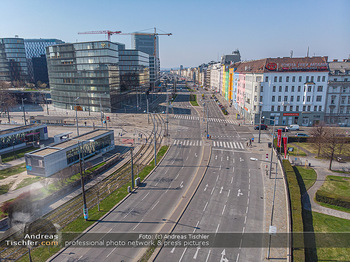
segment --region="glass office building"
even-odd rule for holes
[[[96,41],[94,42],[88,42],[69,44],[63,44],[52,46],[46,48],[46,53],[51,93],[53,104],[58,107],[68,109],[74,109],[74,105],[78,105],[85,111],[100,111],[100,105],[103,112],[111,112],[116,106],[116,98],[120,93],[119,62],[119,50],[124,49],[124,45],[107,41]]]
[[[25,51],[24,39],[20,38],[0,38],[0,81],[7,81],[16,82],[14,81],[27,82],[29,79],[28,72],[28,68]]]

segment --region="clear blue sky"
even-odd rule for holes
[[[24,38],[57,38],[67,42],[101,40],[106,39],[106,35],[77,35],[78,32],[97,30],[119,30],[125,33],[139,31],[156,27],[164,32],[171,32],[174,36],[160,36],[160,55],[162,68],[177,67],[181,64],[187,67],[218,60],[221,55],[230,53],[239,47],[243,60],[289,56],[292,49],[295,57],[305,56],[309,45],[311,55],[329,56],[329,59],[341,59],[348,58],[350,53],[350,0],[295,0],[291,1],[275,0],[253,0],[249,1],[235,0],[210,1],[204,0],[178,0],[174,1],[162,0],[108,0],[61,0],[57,1],[51,0],[7,0],[1,2],[0,29],[0,38],[18,36]],[[124,43],[128,48],[131,44],[131,37],[114,35],[111,40]]]

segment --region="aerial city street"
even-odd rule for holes
[[[237,28],[219,5],[205,1],[201,13],[194,2],[177,6],[172,3],[139,3],[137,8],[129,3],[95,5],[94,1],[69,3],[70,10],[64,0],[56,6],[39,1],[42,7],[40,16],[28,16],[39,12],[22,0],[20,8],[13,3],[4,4],[7,10],[22,10],[21,24],[9,22],[10,15],[0,17],[0,23],[8,25],[0,35],[0,261],[174,261],[178,262],[195,261],[241,262],[252,261],[350,261],[350,60],[348,19],[349,1],[336,0],[332,5],[323,0],[319,2],[318,12],[337,12],[331,25],[322,20],[316,26],[308,15],[315,7],[307,0],[302,11],[297,4],[265,3],[234,4],[225,0],[227,10],[235,10],[233,21],[243,23]],[[267,21],[264,12],[275,13],[280,27]],[[59,27],[55,22],[62,12],[63,20]],[[153,11],[159,11],[159,18],[149,17]],[[250,22],[245,15],[251,12],[253,18]],[[262,42],[247,41],[252,36]],[[263,36],[260,31],[261,26],[267,30]],[[113,12],[123,10],[117,18]],[[200,24],[200,28],[191,28],[192,24]],[[324,31],[330,32],[327,37],[322,36]],[[294,41],[299,37],[306,41]]]

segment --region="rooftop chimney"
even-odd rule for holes
[[[333,62],[338,62],[338,59],[333,59]]]

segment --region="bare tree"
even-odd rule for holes
[[[335,158],[341,155],[342,145],[345,141],[345,136],[343,130],[337,127],[328,127],[326,131],[325,141],[324,146],[324,155],[330,160],[329,165],[329,170],[332,170],[332,163]]]
[[[0,110],[3,112],[7,112],[8,116],[8,120],[10,123],[10,109],[17,104],[17,102],[14,96],[10,94],[8,89],[11,85],[11,83],[10,82],[0,81]]]
[[[311,141],[314,143],[317,148],[317,157],[319,157],[323,146],[326,141],[327,133],[327,129],[325,126],[324,122],[321,122],[319,125],[315,126],[311,129],[311,137],[312,135]]]

